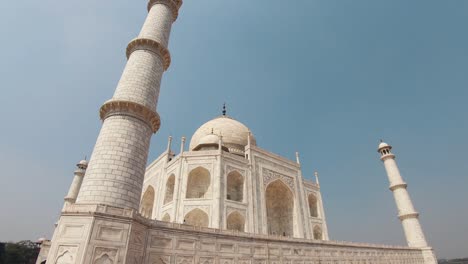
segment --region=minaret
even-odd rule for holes
[[[381,155],[381,160],[383,161],[388,177],[390,184],[390,189],[393,193],[398,210],[398,216],[402,223],[408,246],[422,248],[428,247],[427,243],[420,224],[418,218],[419,215],[414,208],[407,190],[407,185],[403,180],[401,176],[395,160],[395,155],[391,152],[392,146],[388,145],[387,143],[381,142],[378,147],[378,151]]]
[[[168,69],[171,60],[168,48],[168,42],[172,24],[178,16],[178,10],[182,4],[182,0],[150,0],[148,4],[149,13],[138,37],[129,43],[126,52],[128,60],[113,97],[101,107],[100,114],[103,124],[91,157],[84,181],[76,202],[78,204],[103,204],[123,208],[138,210],[142,191],[142,187],[149,149],[151,135],[159,130],[160,118],[156,111],[162,75]]]
[[[77,166],[77,168],[74,172],[74,177],[71,185],[67,195],[65,196],[64,201],[65,201],[64,205],[64,209],[69,205],[75,203],[81,187],[83,180],[88,164],[89,163],[85,160],[81,160],[76,166]]]

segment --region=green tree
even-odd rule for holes
[[[40,248],[37,243],[27,240],[26,241],[22,241],[15,243],[5,243],[3,253],[0,248],[0,264],[34,264],[37,258]]]

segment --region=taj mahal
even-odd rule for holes
[[[296,160],[289,160],[257,145],[254,132],[242,123],[228,115],[225,106],[220,114],[200,126],[188,141],[182,137],[179,151],[172,149],[172,137],[169,137],[165,150],[153,161],[147,162],[151,137],[161,126],[157,108],[161,79],[171,62],[168,44],[172,25],[177,19],[183,0],[149,0],[148,15],[138,36],[129,43],[126,52],[128,61],[113,96],[103,104],[99,112],[102,126],[89,162],[85,160],[79,161],[51,241],[43,241],[37,263],[72,264],[292,264],[371,264],[437,264],[434,250],[428,244],[419,221],[419,214],[414,207],[404,181],[400,174],[391,145],[382,141],[376,148],[385,168],[406,239],[408,245],[394,246],[336,241],[329,238],[318,173],[314,181],[306,180],[302,173],[300,156],[296,153]]]

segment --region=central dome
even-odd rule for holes
[[[223,146],[227,147],[230,152],[240,155],[244,155],[245,146],[247,146],[248,142],[248,136],[250,129],[240,122],[227,116],[224,115],[213,119],[200,126],[193,135],[190,142],[190,150],[194,150],[198,145],[202,143],[202,139],[209,135],[213,134],[217,135],[222,136]],[[254,145],[256,144],[253,135],[251,135],[251,144]]]

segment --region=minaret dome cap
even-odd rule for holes
[[[376,151],[380,152],[380,150],[384,148],[388,148],[390,149],[393,147],[388,144],[382,141],[381,141],[379,145],[378,146],[378,150]]]

